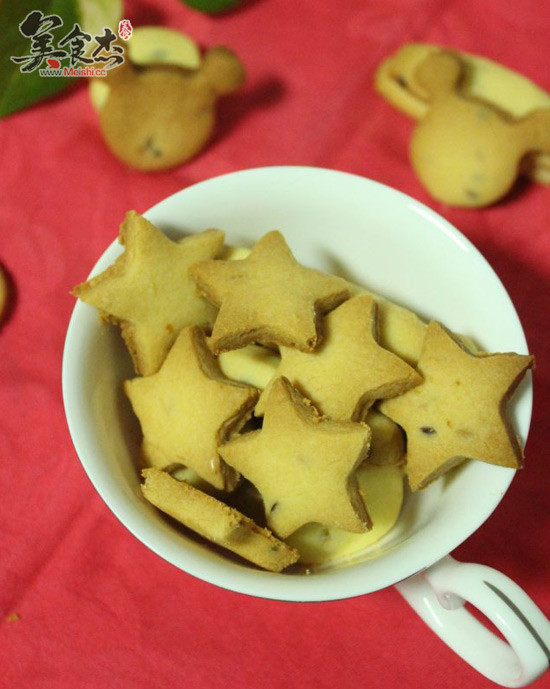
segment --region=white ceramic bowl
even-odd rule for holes
[[[146,217],[173,236],[216,226],[226,231],[228,244],[250,246],[271,228],[281,230],[298,260],[307,265],[340,274],[419,312],[424,317],[439,319],[454,331],[473,336],[486,351],[528,351],[517,313],[499,279],[483,257],[459,231],[424,205],[386,186],[351,174],[305,167],[276,167],[248,170],[211,179],[174,194],[147,212]],[[505,494],[515,471],[472,461],[409,500],[397,527],[359,564],[307,576],[266,573],[229,559],[177,531],[141,497],[136,460],[140,431],[119,384],[133,373],[117,329],[100,324],[95,309],[77,302],[68,329],[63,365],[63,391],[68,425],[79,459],[101,497],[124,525],[150,549],[184,571],[225,588],[258,596],[287,600],[329,600],[365,594],[400,581],[432,565],[454,549],[485,521]],[[525,441],[530,423],[532,394],[529,377],[517,392],[511,411],[520,437]],[[95,275],[112,263],[122,250],[114,240],[91,271]]]

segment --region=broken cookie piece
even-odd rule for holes
[[[259,527],[255,522],[235,509],[193,487],[184,481],[179,481],[160,469],[150,468],[143,471],[144,482],[141,486],[142,493],[147,500],[162,511],[210,541],[231,551],[267,570],[279,572],[297,561],[299,556],[297,551],[278,539],[267,529]]]

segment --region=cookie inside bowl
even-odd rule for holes
[[[77,452],[96,488],[114,512],[134,534],[161,556],[188,572],[231,589],[276,598],[307,600],[343,597],[374,590],[404,578],[430,564],[460,543],[488,516],[503,495],[515,471],[470,461],[422,490],[406,496],[397,524],[380,540],[357,553],[347,553],[337,568],[291,566],[284,575],[261,571],[213,547],[161,514],[145,501],[140,491],[139,462],[140,428],[121,389],[122,382],[135,375],[116,329],[99,323],[95,311],[84,304],[77,304],[68,334],[64,365],[64,392],[69,424]],[[439,318],[450,313],[458,285],[466,297],[463,314],[452,313],[463,333],[477,336],[476,323],[484,323],[483,312],[471,289],[471,277],[481,278],[490,286],[487,306],[496,299],[510,324],[517,318],[497,278],[467,241],[435,215],[396,192],[363,179],[339,173],[297,168],[278,168],[237,174],[203,183],[166,200],[147,215],[160,228],[185,234],[222,226],[230,243],[250,248],[268,228],[279,227],[303,263],[353,281],[404,302],[425,316]],[[275,189],[275,200],[260,211],[246,199],[269,188]],[[442,256],[453,254],[452,271],[438,265],[429,274],[424,272],[434,251]],[[479,343],[497,351],[508,347],[483,341],[497,341],[500,334],[487,332],[479,331]],[[511,413],[523,417],[529,402],[528,383]],[[96,274],[112,262],[121,249],[113,243],[96,268]],[[338,224],[346,229],[336,241],[332,229]],[[213,197],[219,204],[205,211],[205,199]],[[435,290],[429,279],[442,286],[431,300],[426,297]],[[447,281],[439,283],[437,272],[444,271]],[[520,352],[524,343],[519,327],[518,340]],[[476,507],[465,511],[465,500]],[[456,268],[456,259],[464,264],[462,271]],[[425,282],[413,279],[426,274]],[[388,266],[398,268],[389,275]]]

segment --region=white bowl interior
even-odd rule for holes
[[[439,319],[454,331],[473,336],[485,350],[527,352],[525,337],[513,305],[497,276],[472,244],[444,219],[413,199],[387,187],[358,176],[316,168],[276,167],[243,171],[215,178],[178,192],[148,211],[145,216],[171,236],[216,227],[225,230],[229,244],[250,246],[270,229],[281,229],[298,260],[307,265],[342,275],[413,309],[425,317]],[[117,329],[99,324],[95,309],[77,302],[68,329],[63,364],[63,393],[69,429],[78,455],[90,479],[110,509],[132,533],[155,552],[184,571],[229,589],[258,596],[289,600],[326,600],[354,596],[383,588],[422,570],[455,548],[483,523],[501,500],[515,471],[471,461],[408,500],[397,527],[357,564],[308,576],[262,572],[224,556],[175,528],[141,497],[136,459],[139,445],[139,426],[121,389],[120,381],[135,375]],[[510,411],[521,439],[526,440],[531,414],[532,393],[529,377],[519,388]],[[112,263],[121,250],[115,240],[91,271],[96,274]]]

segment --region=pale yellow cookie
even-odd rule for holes
[[[392,104],[418,120],[411,140],[410,153],[411,164],[423,185],[434,198],[449,205],[468,207],[482,207],[495,203],[508,193],[519,176],[527,175],[546,184],[550,183],[550,96],[520,75],[493,62],[457,51],[446,50],[426,44],[408,44],[382,63],[376,73],[375,88]]]
[[[125,250],[116,262],[99,275],[74,287],[73,294],[83,301],[98,308],[105,319],[120,325],[122,335],[132,357],[137,374],[149,375],[157,371],[180,331],[188,325],[211,326],[217,311],[211,304],[197,295],[194,283],[187,275],[188,267],[198,261],[216,256],[223,246],[224,234],[221,230],[210,230],[186,237],[177,242],[172,241],[151,223],[134,211],[129,211],[120,228],[120,241]]]
[[[434,198],[450,205],[468,207],[482,207],[496,202],[508,193],[521,173],[523,162],[528,154],[544,152],[550,153],[550,108],[534,111],[520,119],[514,119],[488,102],[466,97],[460,89],[465,68],[459,57],[453,53],[441,51],[426,58],[417,69],[417,79],[428,94],[431,106],[429,111],[417,125],[411,138],[410,151],[411,163],[420,180]]]
[[[124,389],[140,422],[143,434],[143,458],[146,464],[163,469],[179,464],[189,467],[216,488],[230,490],[234,488],[238,479],[237,472],[223,462],[218,453],[218,446],[241,428],[252,413],[259,393],[254,388],[228,380],[220,371],[216,361],[207,346],[204,333],[195,325],[182,330],[159,371],[154,375],[136,378],[125,382]]]
[[[368,453],[371,433],[367,425],[359,423],[322,419],[311,404],[300,395],[285,378],[279,378],[273,383],[266,405],[262,429],[236,437],[220,447],[219,452],[227,463],[251,481],[262,495],[268,525],[280,538],[285,538],[305,523],[313,521],[355,532],[363,532],[370,528],[371,522],[358,488],[355,472]]]
[[[306,353],[293,348],[280,346],[281,361],[274,374],[272,381],[283,375],[323,414],[333,419],[348,420],[359,420],[375,400],[391,397],[402,393],[420,382],[421,378],[415,370],[401,359],[377,344],[376,309],[374,300],[369,295],[358,295],[346,301],[327,315],[323,321],[324,339],[314,352]],[[270,388],[269,384],[261,395],[255,410],[256,415],[263,415]]]
[[[518,72],[487,58],[462,51],[453,51],[459,56],[464,65],[462,88],[464,94],[471,98],[480,99],[497,107],[514,118],[521,118],[538,109],[550,107],[550,95],[536,84]],[[421,119],[428,113],[430,106],[428,95],[416,78],[416,70],[426,57],[445,49],[438,45],[423,43],[410,43],[404,45],[394,54],[383,60],[376,71],[375,80],[375,89],[391,104],[414,119]],[[550,153],[535,153],[523,162],[523,171],[535,181],[550,186]]]
[[[240,260],[212,260],[200,262],[191,267],[190,274],[196,282],[200,292],[220,309],[213,327],[211,343],[214,353],[232,349],[236,349],[252,343],[275,344],[311,351],[317,346],[321,336],[318,320],[321,315],[342,303],[349,295],[345,280],[303,266],[296,261],[280,232],[272,231],[263,236],[253,248],[247,258]]]
[[[76,6],[79,17],[79,27],[81,27],[83,32],[94,36],[104,33],[106,27],[110,27],[115,32],[123,16],[124,6],[123,0],[114,0],[95,2],[88,2],[85,0],[79,0]],[[96,41],[83,41],[85,54],[88,56],[98,47]]]
[[[222,46],[216,46],[207,50],[196,70],[183,69],[173,64],[163,64],[137,68],[128,60],[102,78],[108,87],[107,99],[99,111],[99,123],[102,136],[109,150],[118,158],[129,166],[144,171],[154,171],[170,169],[189,160],[202,150],[213,134],[217,119],[216,108],[219,98],[237,90],[245,83],[245,67],[232,51]]]
[[[257,526],[251,519],[220,501],[183,481],[179,481],[159,469],[151,468],[143,470],[144,482],[141,487],[144,497],[159,509],[210,541],[237,554],[260,567],[278,573],[298,560],[297,551],[275,537],[269,530]]]
[[[229,378],[243,382],[263,390],[272,378],[275,371],[280,361],[280,355],[272,349],[252,344],[239,349],[221,352],[218,357],[218,362],[223,373]]]
[[[419,490],[468,457],[497,465],[518,468],[523,465],[523,451],[506,415],[506,403],[528,369],[535,364],[532,356],[512,353],[474,354],[465,349],[442,325],[434,321],[429,324],[421,357],[418,363],[418,369],[424,379],[423,383],[400,396],[380,403],[381,411],[403,427],[406,433],[406,473],[412,490]]]

